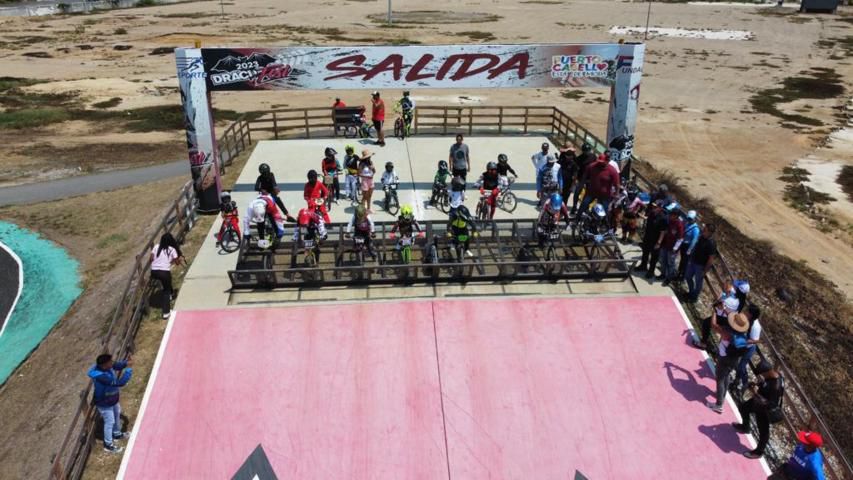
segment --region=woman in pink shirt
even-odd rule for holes
[[[161,308],[163,318],[169,318],[173,291],[172,287],[171,266],[178,263],[184,258],[176,240],[170,233],[165,233],[161,238],[159,245],[153,247],[150,258],[151,264],[151,277],[161,282],[163,299]]]

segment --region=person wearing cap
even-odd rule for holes
[[[556,162],[556,158],[553,155],[547,156],[546,163],[537,171],[536,184],[537,198],[539,199],[538,206],[542,206],[551,194],[561,191],[563,184],[563,179],[560,170],[560,165]]]
[[[712,321],[712,327],[720,333],[721,339],[718,346],[718,355],[715,367],[716,389],[716,395],[715,402],[706,401],[706,406],[717,413],[722,413],[724,401],[728,392],[730,374],[735,368],[747,348],[746,333],[749,327],[749,322],[745,315],[738,313],[731,313],[728,318],[728,327],[725,328],[717,324],[715,317]]]
[[[581,154],[575,157],[576,168],[575,169],[575,184],[573,194],[572,208],[571,208],[570,212],[573,216],[577,210],[577,206],[584,183],[583,181],[586,170],[597,158],[592,150],[592,146],[588,143],[584,143],[581,148]]]
[[[575,169],[577,168],[576,159],[576,153],[574,148],[571,143],[567,141],[559,150],[559,155],[557,162],[560,167],[560,171],[562,178],[562,187],[561,196],[567,201],[570,197],[571,191],[572,193],[573,182],[576,175]]]
[[[748,380],[747,373],[747,367],[750,363],[751,358],[756,353],[762,330],[762,326],[759,320],[761,313],[759,306],[754,304],[751,304],[744,310],[742,306],[739,307],[749,320],[749,328],[747,337],[748,347],[737,368],[736,385],[739,385],[742,391],[746,389]]]
[[[707,345],[712,329],[718,330],[715,325],[721,328],[727,327],[730,313],[736,313],[739,307],[739,303],[736,297],[730,292],[723,292],[713,305],[711,315],[703,320],[701,324],[701,338],[699,342],[694,342],[695,347],[701,349],[707,349]]]
[[[556,161],[556,157],[549,152],[550,146],[549,142],[545,142],[541,144],[541,148],[539,152],[537,152],[531,156],[531,160],[533,163],[535,169],[538,173],[549,161],[549,158],[552,162]]]
[[[453,177],[461,177],[463,181],[467,179],[467,173],[470,169],[470,158],[469,147],[464,142],[464,138],[462,134],[457,134],[455,138],[455,143],[451,145],[449,152],[448,161],[450,165]]]
[[[703,287],[705,273],[711,266],[717,254],[717,248],[716,243],[713,237],[715,233],[716,228],[715,224],[709,223],[705,223],[694,247],[688,255],[688,263],[685,273],[685,280],[688,288],[687,301],[691,303],[697,302]]]
[[[659,250],[656,245],[661,232],[665,231],[667,224],[666,216],[663,212],[661,202],[651,203],[647,217],[646,224],[641,243],[641,247],[642,253],[640,266],[633,270],[637,272],[646,272],[646,278],[650,279],[654,277],[654,271],[658,262]]]
[[[377,140],[376,144],[384,147],[385,145],[383,126],[385,118],[385,106],[384,101],[380,98],[380,94],[378,91],[374,91],[371,96],[372,112],[372,118],[373,124],[377,132]]]
[[[586,190],[578,212],[583,214],[589,207],[593,200],[602,205],[606,211],[614,194],[619,191],[620,185],[619,173],[609,163],[605,156],[600,156],[597,160],[587,167],[583,181]]]
[[[659,250],[661,275],[657,278],[663,280],[662,286],[668,286],[677,273],[675,263],[677,254],[683,241],[684,235],[684,225],[680,218],[679,208],[677,204],[672,204],[667,207],[667,228],[661,233],[656,246]]]
[[[684,281],[685,275],[690,256],[697,243],[700,236],[700,228],[697,221],[697,213],[694,209],[687,212],[684,230],[684,240],[679,251],[680,256],[677,275],[676,277],[677,281]]]
[[[750,291],[750,286],[748,280],[742,279],[737,279],[732,282],[730,289],[733,290],[740,303],[739,312],[745,309],[748,303],[748,295]]]
[[[751,420],[751,414],[755,414],[759,435],[756,448],[743,453],[746,458],[757,459],[763,455],[769,440],[770,426],[769,411],[780,406],[781,397],[783,393],[780,375],[766,359],[760,363],[756,369],[757,382],[749,384],[753,396],[748,400],[739,404],[738,409],[743,423],[732,423],[733,427],[740,433],[749,433]]]
[[[783,466],[782,470],[789,480],[825,480],[825,476],[823,470],[823,456],[820,450],[823,444],[822,436],[818,432],[806,431],[798,431],[797,438],[799,443],[787,463]]]

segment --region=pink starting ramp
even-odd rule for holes
[[[712,396],[715,380],[701,352],[686,345],[687,324],[672,297],[631,297],[627,298],[447,300],[178,312],[171,320],[118,478],[133,479],[549,479],[719,479],[722,465],[728,478],[755,479],[767,477],[762,464],[739,455],[755,444],[729,426],[736,418],[729,403],[721,416],[702,404]]]

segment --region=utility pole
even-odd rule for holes
[[[644,41],[646,41],[648,37],[649,24],[650,18],[651,7],[652,3],[651,0],[649,0],[648,5],[648,7],[646,25],[644,37]]]
[[[220,0],[221,12],[221,16],[225,17],[223,16],[225,15],[224,8],[224,0]]]
[[[387,22],[389,24],[393,23],[392,22],[392,0],[388,0]]]

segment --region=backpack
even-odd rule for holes
[[[734,333],[730,342],[726,348],[726,356],[733,359],[742,357],[746,352],[749,346],[746,334],[738,333]]]

